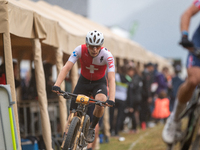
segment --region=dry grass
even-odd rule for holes
[[[119,138],[112,137],[110,138],[110,142],[106,144],[101,144],[100,146],[100,150],[164,150],[167,148],[165,143],[162,141],[162,137],[161,136],[164,125],[160,123],[153,128],[149,128],[145,130],[141,130],[136,134],[121,133],[121,136],[125,137],[125,141],[121,142],[117,139]],[[182,129],[185,129],[187,125],[187,118],[185,118],[182,123]],[[179,145],[178,143],[174,149],[174,150],[178,150]]]
[[[110,138],[110,142],[106,144],[101,144],[100,146],[100,150],[138,150],[162,150],[166,149],[166,145],[163,142],[161,138],[162,128],[163,130],[163,124],[159,124],[153,128],[149,128],[143,131],[144,130],[141,130],[136,134],[121,133],[121,136],[125,137],[125,141],[121,142],[117,139],[119,138],[112,137]]]

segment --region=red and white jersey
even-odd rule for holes
[[[75,49],[69,58],[68,61],[70,61],[73,63],[74,63],[79,59],[80,59],[81,67],[81,74],[87,79],[91,81],[98,80],[105,76],[106,68],[108,72],[115,72],[115,70],[114,59],[112,55],[106,48],[102,47],[99,53],[96,57],[91,57],[85,44],[84,44],[75,48]]]
[[[194,5],[200,9],[200,0],[195,0],[194,3]]]

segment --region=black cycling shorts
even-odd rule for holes
[[[82,94],[87,96],[91,96],[91,95],[95,98],[96,95],[100,93],[102,93],[106,95],[107,97],[107,84],[105,76],[104,77],[100,79],[95,81],[91,81],[85,78],[81,75],[80,76],[78,82],[75,88],[73,93],[76,94]],[[71,101],[70,111],[71,110],[76,109],[78,105],[77,104],[76,102],[75,104],[75,98],[73,97]]]

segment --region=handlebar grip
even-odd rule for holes
[[[65,93],[65,91],[60,90],[59,92],[61,93]]]

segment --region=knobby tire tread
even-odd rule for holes
[[[86,115],[84,120],[83,127],[82,131],[85,137],[87,136],[88,131],[90,124],[90,117],[87,115]]]
[[[65,142],[63,149],[64,150],[68,150],[70,147],[71,149],[74,144],[76,136],[78,132],[79,126],[80,128],[80,121],[78,117],[74,117],[72,120],[72,121],[68,130],[67,136]]]

